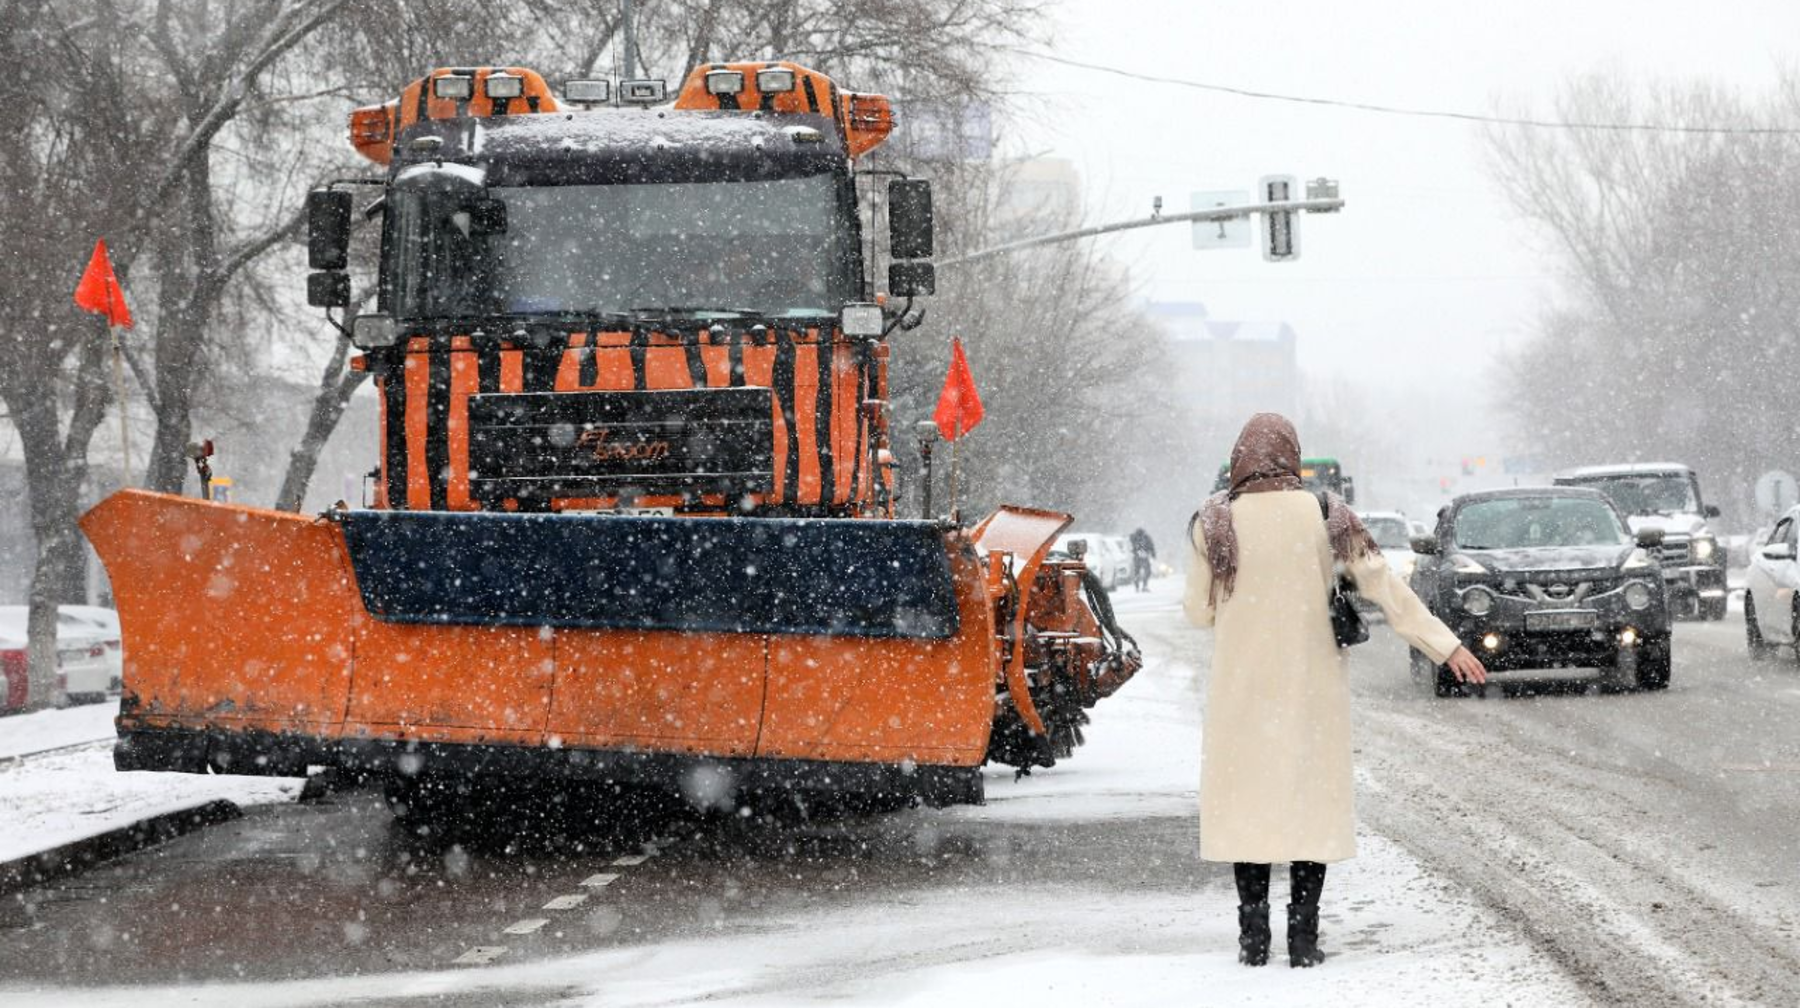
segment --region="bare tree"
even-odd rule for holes
[[[1800,450],[1800,436],[1782,425],[1743,424],[1734,403],[1782,400],[1795,377],[1796,297],[1788,271],[1800,247],[1800,199],[1784,182],[1800,165],[1800,139],[1780,133],[1570,130],[1548,131],[1516,127],[1494,131],[1489,138],[1496,177],[1521,213],[1539,229],[1570,282],[1565,302],[1542,313],[1536,337],[1507,360],[1508,402],[1536,447],[1553,462],[1636,460],[1673,455],[1702,469],[1742,518],[1748,518],[1747,487],[1757,473]],[[1792,79],[1774,95],[1747,101],[1704,84],[1635,85],[1610,79],[1582,78],[1567,85],[1555,105],[1559,118],[1748,127],[1791,123],[1796,106]]]

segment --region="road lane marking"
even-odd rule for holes
[[[534,933],[550,922],[547,918],[528,918],[516,922],[503,929],[503,933],[511,935],[528,935]]]
[[[574,893],[555,897],[544,905],[542,909],[554,911],[573,909],[583,904],[588,898],[588,893]]]
[[[645,853],[647,854],[627,855],[616,858],[612,863],[613,866],[634,866],[641,865],[651,857],[654,853]]]
[[[467,965],[485,965],[491,963],[507,952],[507,948],[500,946],[476,946],[468,950],[452,961],[452,964]]]
[[[618,873],[601,873],[592,875],[580,883],[581,886],[591,888],[601,888],[609,885],[620,877]]]

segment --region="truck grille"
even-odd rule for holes
[[[1659,556],[1662,566],[1667,567],[1684,565],[1688,563],[1690,555],[1690,545],[1687,539],[1665,539],[1659,550]]]

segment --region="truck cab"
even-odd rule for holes
[[[1727,608],[1726,556],[1715,532],[1707,523],[1720,515],[1718,507],[1704,503],[1698,479],[1690,467],[1677,463],[1643,463],[1581,467],[1556,474],[1555,485],[1592,488],[1606,494],[1623,514],[1634,532],[1654,528],[1664,536],[1658,554],[1672,610],[1705,620],[1723,620]]]

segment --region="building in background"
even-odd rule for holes
[[[1223,459],[1245,419],[1255,412],[1270,411],[1293,417],[1298,415],[1300,379],[1296,356],[1297,335],[1291,326],[1281,321],[1224,321],[1211,318],[1203,304],[1196,302],[1152,302],[1145,305],[1145,314],[1169,334],[1171,353],[1181,370],[1180,378],[1189,395],[1197,422],[1197,447]]]

